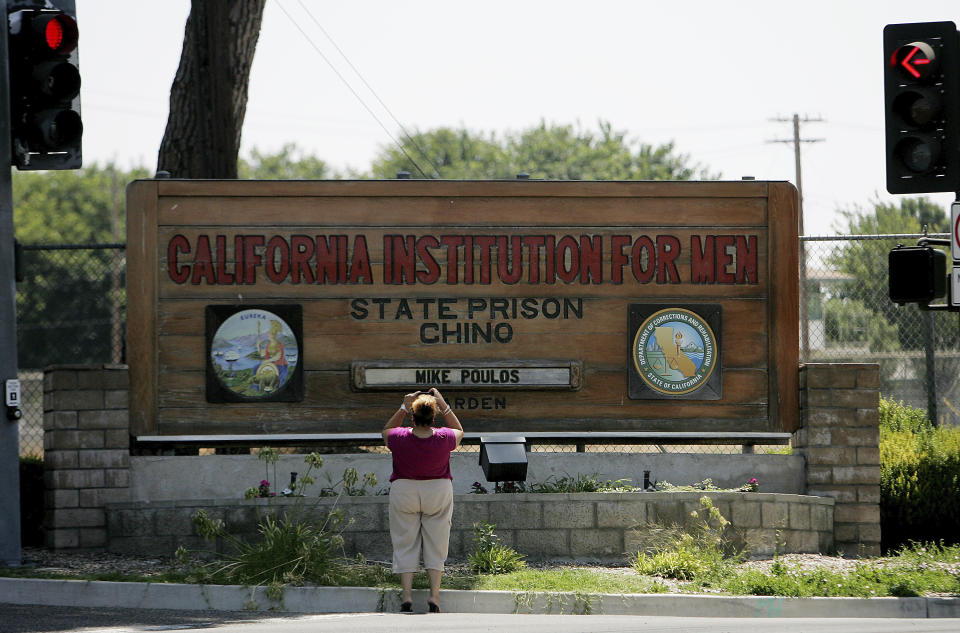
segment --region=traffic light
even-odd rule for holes
[[[883,29],[884,59],[886,155],[887,190],[891,193],[914,193],[960,191],[960,36],[953,21],[888,25]]]
[[[64,10],[38,7],[15,10],[8,15],[8,51],[10,84],[11,150],[13,164],[21,170],[60,169],[77,169],[82,165],[82,125],[79,94],[81,81],[77,63],[78,28],[75,17]]]
[[[947,280],[947,257],[944,251],[928,246],[904,246],[900,245],[889,252],[888,259],[889,285],[889,296],[892,301],[899,304],[916,303],[927,305],[933,300],[946,294]]]

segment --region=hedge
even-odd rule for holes
[[[881,398],[880,411],[881,515],[882,547],[887,552],[909,542],[943,541],[949,544],[960,544],[960,428],[936,428],[927,420],[923,411]]]

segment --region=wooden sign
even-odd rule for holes
[[[342,181],[290,182],[152,180],[135,182],[128,188],[128,354],[131,378],[131,424],[134,435],[186,435],[368,433],[379,430],[407,391],[436,385],[472,431],[793,431],[798,425],[797,199],[789,183],[743,182]]]

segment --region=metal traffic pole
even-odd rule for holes
[[[5,403],[4,412],[0,419],[0,563],[10,566],[21,565],[20,487],[19,476],[19,394],[16,327],[16,303],[11,144],[9,98],[0,98],[0,383],[4,388]],[[9,95],[8,40],[8,28],[0,28],[0,95]],[[7,22],[7,0],[0,0],[0,16]]]

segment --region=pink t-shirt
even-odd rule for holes
[[[387,445],[392,452],[393,472],[389,480],[404,479],[421,480],[447,478],[453,480],[450,468],[450,452],[456,448],[456,437],[453,429],[442,427],[435,428],[432,437],[420,438],[414,435],[412,427],[396,427],[389,431]]]

